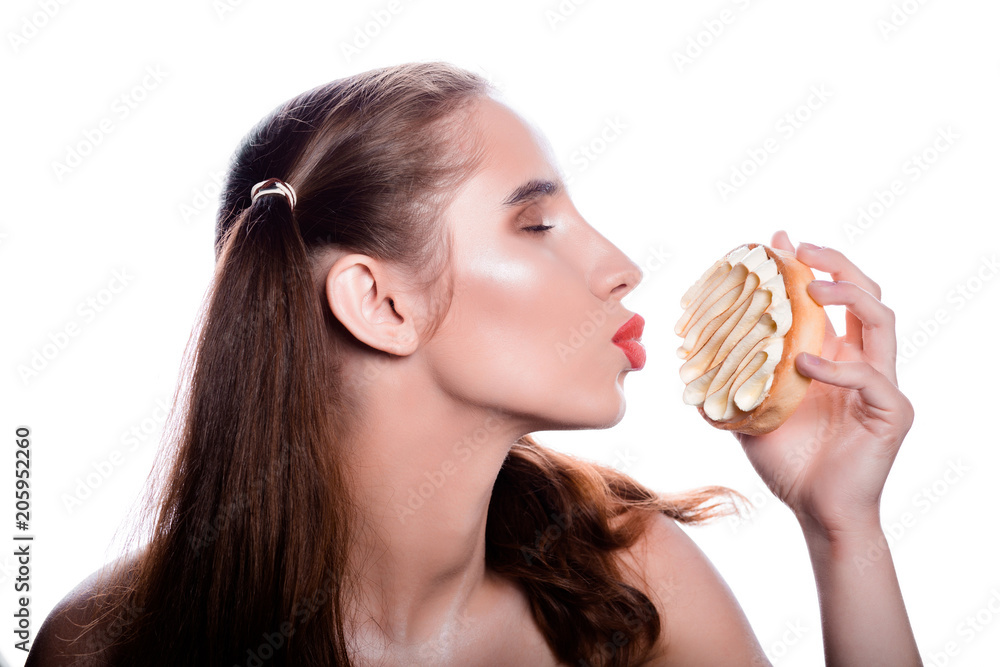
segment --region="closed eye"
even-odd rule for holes
[[[541,224],[546,218],[543,208],[536,202],[534,202],[520,213],[516,219],[522,224],[527,224],[523,227],[519,227],[522,231],[526,231],[533,234],[544,234],[554,226]],[[525,223],[536,223],[532,225]]]

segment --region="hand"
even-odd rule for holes
[[[878,509],[882,489],[899,448],[915,417],[911,403],[897,387],[895,322],[894,313],[880,301],[880,287],[837,250],[802,244],[796,250],[783,230],[773,235],[771,247],[795,252],[797,259],[812,268],[829,273],[834,282],[812,281],[806,289],[818,304],[846,306],[846,335],[838,338],[828,316],[821,357],[815,366],[807,362],[808,355],[800,353],[794,361],[800,373],[813,379],[800,406],[777,430],[758,436],[736,434],[754,468],[773,492],[792,509],[803,526],[833,537],[880,527]]]

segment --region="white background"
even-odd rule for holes
[[[992,665],[1000,651],[1000,580],[996,510],[996,364],[998,211],[999,4],[985,0],[955,2],[742,0],[695,3],[613,2],[609,0],[484,3],[432,0],[388,2],[71,2],[7,0],[2,21],[3,209],[0,225],[3,331],[2,425],[7,459],[0,492],[13,534],[13,434],[18,424],[32,427],[32,631],[70,587],[110,558],[112,537],[145,482],[188,335],[211,272],[216,183],[240,137],[275,105],[315,85],[366,69],[411,60],[443,59],[485,74],[503,90],[507,101],[546,133],[573,181],[571,192],[582,215],[645,268],[645,280],[624,302],[646,319],[647,366],[627,377],[628,414],[613,430],[539,434],[547,445],[613,464],[660,491],[712,483],[732,486],[755,500],[751,517],[688,530],[728,581],[776,665],[822,664],[818,601],[804,544],[790,513],[763,488],[731,434],[712,429],[682,401],[674,329],[681,294],[715,259],[742,242],[769,243],[772,231],[840,249],[878,283],[897,316],[901,385],[917,413],[883,494],[883,519],[919,647],[928,665]],[[12,649],[14,546],[2,548],[0,651],[14,665],[25,657]],[[771,137],[777,147],[760,167],[745,161]],[[750,175],[724,199],[718,187],[741,168]],[[903,192],[880,211],[877,199],[898,178]],[[71,151],[86,153],[67,173],[56,173]],[[36,353],[47,356],[36,375],[22,375]],[[878,213],[865,228],[856,225],[860,206]],[[111,293],[115,270],[129,277],[123,290]],[[842,334],[843,308],[827,308]],[[105,299],[100,312],[88,313],[87,299]],[[913,157],[925,154],[934,162],[914,170]],[[72,323],[78,333],[54,344]],[[144,439],[124,443],[131,428]]]

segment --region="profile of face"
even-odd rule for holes
[[[462,186],[445,211],[443,221],[454,245],[448,269],[455,294],[434,336],[422,344],[421,355],[441,390],[458,401],[494,408],[522,421],[527,431],[581,428],[607,428],[621,421],[625,411],[624,378],[632,366],[622,349],[612,343],[613,336],[632,315],[619,301],[641,281],[642,269],[580,216],[564,187],[546,140],[508,107],[490,97],[476,100],[470,116],[484,151],[484,164]]]

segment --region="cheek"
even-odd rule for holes
[[[546,363],[545,358],[553,355],[555,340],[560,336],[559,321],[566,321],[562,309],[569,308],[558,299],[562,283],[556,281],[553,272],[521,262],[498,259],[483,259],[468,267],[463,276],[456,278],[456,295],[449,313],[450,323],[449,336],[468,342],[463,351],[479,360],[479,364],[494,367],[509,360],[524,359],[519,365]]]
[[[530,411],[549,405],[577,402],[571,398],[576,392],[591,394],[601,385],[611,392],[620,360],[610,342],[608,317],[578,276],[561,269],[559,263],[529,262],[487,257],[466,266],[462,274],[456,276],[454,301],[438,334],[434,362],[442,382],[465,398]]]

